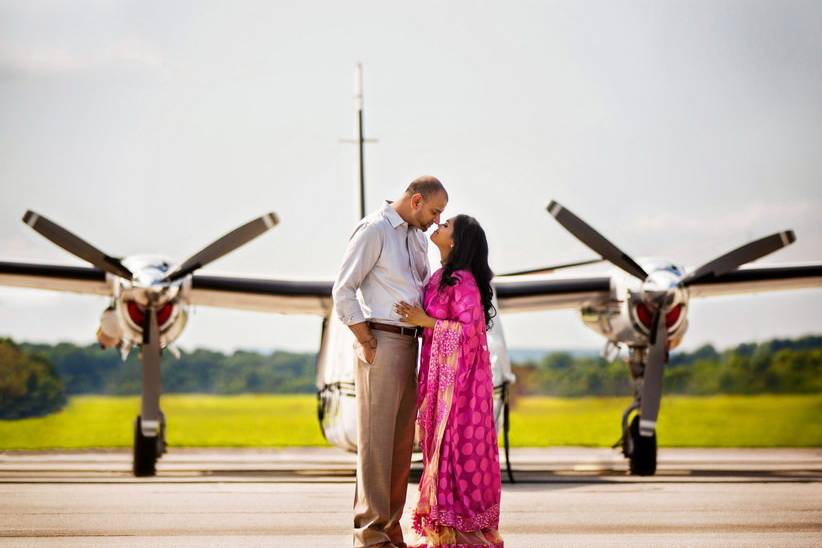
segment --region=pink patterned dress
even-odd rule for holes
[[[421,538],[413,546],[417,548],[442,547],[456,548],[503,547],[503,541],[498,531],[501,489],[497,436],[493,415],[493,385],[484,314],[479,289],[470,271],[460,270],[452,275],[458,279],[457,284],[439,289],[442,269],[431,277],[424,294],[424,307],[427,314],[437,320],[434,329],[424,329],[418,385],[418,412],[417,425],[422,446],[424,470],[419,485],[419,501],[413,515],[413,528]]]

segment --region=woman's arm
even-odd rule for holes
[[[396,303],[395,310],[406,322],[422,327],[433,329],[438,321],[452,321],[467,325],[477,321],[478,315],[484,317],[481,299],[476,283],[470,273],[459,271],[454,274],[458,281],[454,286],[446,286],[446,295],[449,302],[448,317],[444,320],[438,320],[429,316],[422,308],[409,305],[403,301]]]
[[[401,301],[395,304],[395,311],[407,322],[425,328],[434,328],[437,320],[427,315],[425,311],[422,308],[410,305],[402,301]]]

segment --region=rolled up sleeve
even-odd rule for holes
[[[380,227],[372,223],[358,226],[348,243],[339,271],[332,290],[332,296],[339,319],[346,325],[351,325],[365,321],[365,317],[357,298],[357,291],[365,278],[371,271],[379,258],[383,243],[383,235]]]

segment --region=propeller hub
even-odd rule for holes
[[[157,288],[168,286],[169,282],[165,279],[171,267],[170,261],[164,257],[149,255],[135,255],[127,258],[122,261],[134,274],[131,283],[132,287],[151,288]]]
[[[677,300],[682,300],[675,295],[680,292],[679,283],[683,274],[675,267],[671,266],[670,268],[665,268],[652,271],[649,275],[642,283],[640,293],[643,301],[663,306],[668,306]]]
[[[171,263],[166,257],[151,255],[136,255],[125,258],[123,262],[133,273],[133,278],[129,280],[121,280],[118,292],[126,300],[134,301],[142,307],[151,307],[158,310],[168,303],[177,301],[183,291],[184,279],[171,282],[166,279],[167,274],[171,268]]]
[[[639,292],[633,294],[634,300],[632,311],[637,321],[636,325],[650,338],[654,338],[654,318],[658,315],[669,336],[674,333],[683,332],[680,328],[684,324],[687,310],[687,291],[680,285],[685,269],[669,263],[665,264],[661,263],[653,270],[643,282]]]

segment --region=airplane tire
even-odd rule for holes
[[[158,449],[157,437],[148,437],[143,435],[141,429],[141,420],[138,415],[135,424],[133,454],[133,472],[135,476],[140,477],[154,476],[156,473],[157,448]]]
[[[629,458],[630,471],[631,475],[646,476],[654,475],[656,471],[657,461],[657,444],[656,433],[649,437],[644,437],[639,435],[639,416],[635,415],[632,420],[630,426],[630,434],[633,444],[633,450]]]

